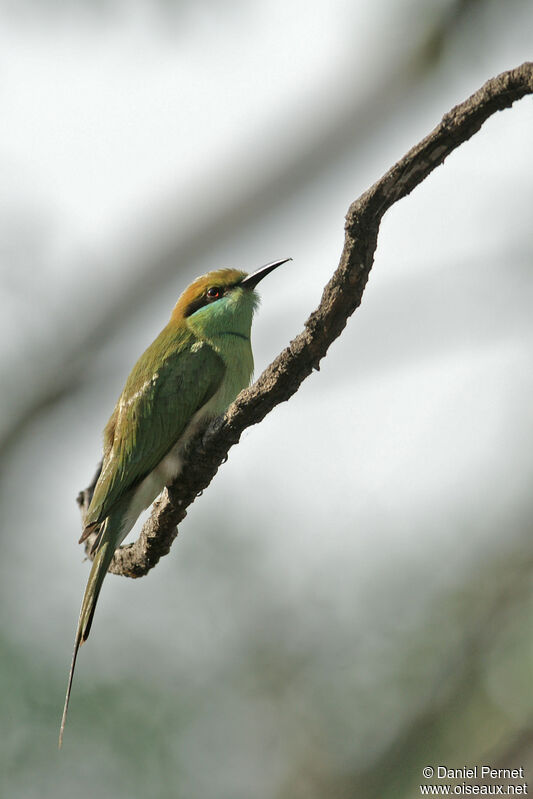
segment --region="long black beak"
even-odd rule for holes
[[[249,289],[254,289],[261,280],[272,271],[281,265],[293,259],[291,258],[275,261],[261,267],[252,273],[248,275],[241,281],[239,285]]]

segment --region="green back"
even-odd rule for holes
[[[104,520],[117,501],[149,474],[172,448],[184,431],[191,418],[215,393],[224,379],[225,363],[207,342],[201,342],[187,326],[170,324],[166,327],[135,364],[104,433],[104,456],[103,467],[85,521],[86,527]]]

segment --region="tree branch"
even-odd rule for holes
[[[168,552],[178,532],[177,525],[185,518],[188,507],[209,484],[232,447],[246,428],[261,421],[276,405],[289,399],[326,354],[330,345],[342,332],[349,317],[360,304],[373,261],[381,219],[387,210],[421,183],[454,149],[474,135],[492,114],[510,106],[525,95],[533,93],[533,63],[527,62],[515,69],[505,72],[490,80],[468,99],[448,112],[437,127],[393,166],[388,172],[350,206],[346,217],[345,241],[338,268],[326,286],[319,306],[309,317],[303,330],[262,374],[252,386],[242,391],[223,417],[214,421],[203,435],[191,443],[181,475],[154,503],[152,512],[136,543],[118,548],[109,571],[131,577],[142,577]],[[92,492],[88,489],[78,497],[83,510]]]

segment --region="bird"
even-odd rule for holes
[[[223,413],[242,389],[249,385],[253,371],[253,357],[250,339],[252,319],[259,302],[256,286],[268,274],[291,259],[287,258],[269,263],[250,274],[233,268],[217,269],[195,279],[180,296],[165,327],[134,365],[104,431],[102,468],[84,519],[80,543],[96,532],[91,551],[94,558],[80,610],[59,735],[59,749],[62,744],[75,667],[79,648],[88,638],[102,585],[115,551],[134,526],[138,517],[180,473],[187,444],[210,421]]]

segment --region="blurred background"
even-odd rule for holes
[[[181,290],[197,275],[222,265],[250,270],[287,255],[295,259],[261,284],[262,305],[253,328],[257,375],[301,329],[339,259],[347,206],[458,103],[490,77],[532,57],[533,5],[525,0],[362,0],[90,2],[0,1],[1,130],[0,135],[0,325],[1,558],[0,761],[1,794],[9,799],[85,797],[211,799],[411,798],[418,795],[424,765],[533,767],[533,557],[531,484],[533,477],[533,239],[533,102],[530,97],[494,117],[383,220],[374,268],[361,306],[325,360],[294,397],[245,435],[202,498],[190,510],[170,555],[138,582],[110,575],[105,585],[90,641],[80,655],[63,751],[57,754],[57,737],[77,615],[89,568],[77,543],[81,524],[74,496],[87,484],[100,457],[102,430],[135,359],[163,327]]]

